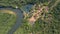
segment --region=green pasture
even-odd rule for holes
[[[4,13],[2,12],[4,11],[0,12],[0,34],[7,34],[8,32],[15,23],[16,19],[16,16],[12,14]]]

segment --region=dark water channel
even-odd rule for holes
[[[23,20],[23,11],[22,10],[29,12],[30,9],[31,9],[32,5],[29,4],[29,5],[24,6],[24,9],[22,8],[22,10],[17,8],[17,9],[10,6],[8,6],[8,7],[0,6],[0,10],[3,10],[3,9],[5,10],[6,9],[6,10],[11,10],[17,14],[17,19],[15,25],[13,25],[13,27],[8,32],[7,34],[13,34],[22,25],[22,20]],[[24,10],[25,9],[25,10]]]

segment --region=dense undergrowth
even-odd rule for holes
[[[45,7],[47,5],[49,7],[49,10],[47,14],[45,14],[45,16],[43,17],[44,19],[43,20],[40,18],[35,22],[35,24],[33,24],[32,26],[29,23],[28,21],[26,21],[26,19],[23,21],[24,24],[19,29],[17,29],[17,31],[14,34],[60,34],[60,2],[58,2],[58,4],[56,6],[53,6],[55,2],[56,2],[57,0],[55,1],[54,0],[50,3],[49,4],[47,2],[44,3],[43,1],[42,4],[44,4]],[[53,6],[53,9],[51,10],[51,7]],[[52,19],[50,17],[52,17]],[[48,18],[48,20],[46,20]],[[47,4],[46,3],[47,3]],[[50,20],[51,19],[51,20]],[[49,20],[50,20],[50,21]]]
[[[21,6],[27,5],[27,4],[33,4],[34,5],[34,4],[43,4],[44,6],[48,6],[49,7],[49,10],[48,10],[49,12],[47,14],[45,14],[45,16],[43,18],[45,18],[43,20],[40,18],[35,23],[35,24],[33,24],[32,26],[29,23],[28,21],[26,21],[26,19],[23,20],[23,24],[20,26],[20,28],[17,29],[14,34],[60,34],[60,1],[59,0],[0,0],[0,5],[2,5],[2,6],[12,6],[12,7],[15,7],[18,6],[20,8]],[[59,2],[56,4],[56,6],[54,6],[56,1],[59,1]],[[51,16],[49,16],[50,14]],[[50,17],[52,17],[52,19]],[[48,20],[46,20],[48,18]],[[51,7],[52,7],[52,8]],[[51,19],[51,20],[50,19]],[[49,21],[50,20],[50,21]]]

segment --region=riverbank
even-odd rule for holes
[[[7,9],[6,11],[4,10],[0,10],[0,34],[7,34],[10,29],[11,29],[11,26],[12,28],[16,21],[16,15],[11,13],[10,13],[9,9],[7,13]]]
[[[0,10],[11,10],[11,11],[16,13],[17,17],[16,15],[17,18],[15,23],[16,24],[12,26],[12,27],[8,32],[8,34],[13,34],[16,29],[19,28],[19,27],[22,23],[23,15],[22,11],[19,9],[14,9],[10,7],[11,8],[7,7],[9,8],[1,7]]]

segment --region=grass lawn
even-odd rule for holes
[[[5,12],[7,11],[11,11],[9,10],[0,10],[0,34],[7,34],[8,32],[15,23],[16,19],[16,15],[8,13]]]

